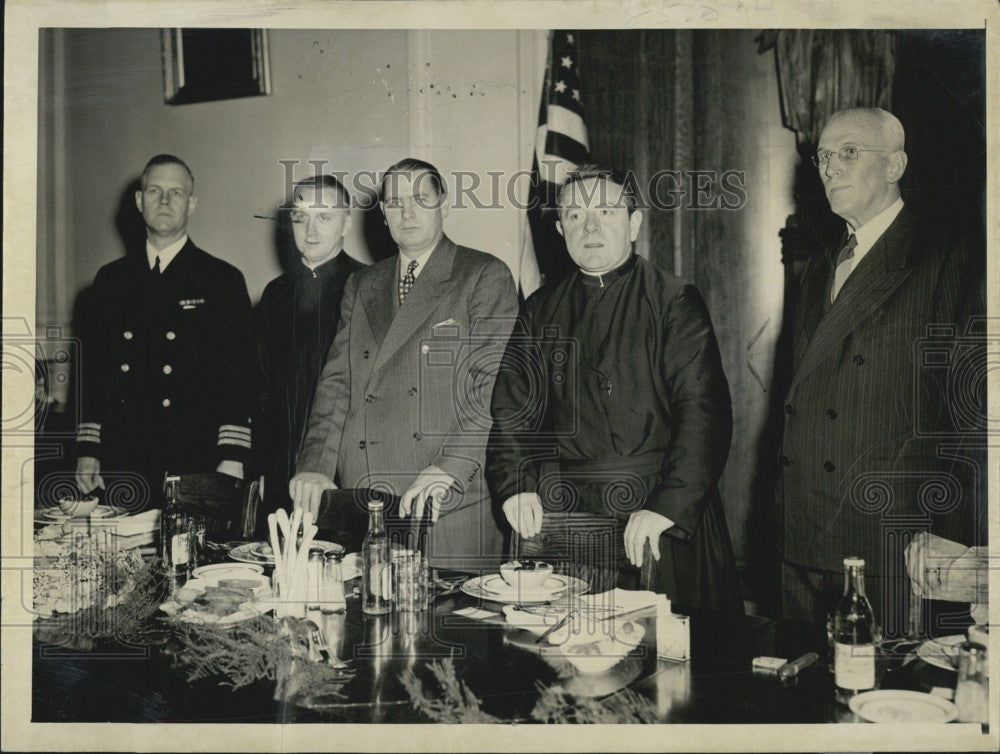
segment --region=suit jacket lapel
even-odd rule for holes
[[[393,296],[397,295],[395,283],[395,260],[386,260],[380,267],[369,283],[369,287],[362,292],[362,299],[376,347],[381,348],[393,319],[394,309]]]
[[[908,257],[912,241],[912,220],[905,208],[864,258],[845,283],[836,300],[818,323],[796,367],[789,392],[794,391],[800,381],[836,351],[839,344],[886,301],[911,272]],[[811,301],[806,305],[824,307],[822,296],[829,295],[828,287],[824,285],[818,290],[812,289],[808,291]]]
[[[378,371],[392,356],[401,347],[408,342],[418,328],[422,326],[444,293],[454,285],[451,275],[456,247],[445,235],[430,256],[425,268],[418,277],[413,287],[388,327],[377,358],[373,366],[373,373]],[[388,304],[391,308],[391,298]]]

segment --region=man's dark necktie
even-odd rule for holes
[[[155,263],[151,270],[154,275],[158,276],[161,274],[160,257],[157,255],[155,259]]]
[[[858,243],[855,234],[851,233],[837,257],[833,284],[831,288],[830,301],[835,301],[838,294],[852,270],[854,253],[854,250]]]
[[[414,271],[418,265],[417,260],[411,260],[407,267],[406,273],[399,283],[399,302],[402,304],[414,284],[415,280]]]

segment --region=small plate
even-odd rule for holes
[[[916,653],[918,657],[928,664],[950,671],[957,671],[958,660],[960,652],[960,645],[967,639],[963,634],[942,637],[926,641],[918,647]]]
[[[849,706],[853,712],[867,721],[875,723],[926,722],[948,723],[957,717],[957,708],[952,702],[932,694],[902,690],[875,690],[862,693],[850,699]]]
[[[499,574],[490,574],[470,579],[461,585],[462,591],[469,595],[480,599],[511,604],[527,604],[545,602],[555,598],[584,593],[588,588],[586,582],[574,577],[555,574],[548,579],[541,589],[529,591],[517,589],[507,584]]]

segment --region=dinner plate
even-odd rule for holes
[[[240,605],[239,609],[225,616],[219,616],[192,608],[184,609],[184,603],[193,599],[208,586],[215,586],[219,583],[210,579],[192,578],[178,590],[178,595],[187,592],[187,599],[181,602],[175,597],[160,606],[162,611],[182,622],[196,624],[231,625],[245,621],[268,612],[271,608],[270,603],[272,596],[269,580],[260,573],[250,574],[250,578],[255,578],[260,582],[254,590],[254,596]]]
[[[73,517],[63,512],[59,506],[51,506],[44,508],[36,509],[34,515],[34,522],[41,524],[62,523],[71,520]],[[78,518],[85,519],[89,518],[96,519],[111,519],[125,512],[121,509],[113,506],[99,505],[89,514]]]
[[[499,574],[489,574],[473,578],[462,584],[462,591],[471,596],[485,600],[515,604],[525,604],[545,602],[558,597],[563,597],[573,594],[581,594],[587,591],[587,583],[578,578],[569,576],[554,574],[537,590],[518,589],[507,584]]]
[[[274,557],[263,557],[254,552],[267,552],[260,547],[268,543],[261,542],[252,542],[239,544],[229,551],[229,557],[236,561],[243,563],[264,566],[274,566]],[[341,564],[343,581],[346,581],[361,575],[360,562],[360,555],[356,553],[344,555]],[[325,551],[336,550],[343,550],[343,546],[338,544],[324,541],[313,541],[310,546],[321,546]]]
[[[193,578],[217,583],[220,579],[239,578],[252,578],[263,573],[263,566],[257,564],[239,563],[218,563],[195,568],[192,572]]]
[[[931,722],[947,723],[957,718],[957,708],[952,702],[932,694],[903,690],[875,690],[859,694],[849,700],[850,710],[867,721],[876,723]]]
[[[925,662],[929,664],[946,670],[957,671],[958,660],[960,652],[960,645],[967,639],[963,634],[942,637],[926,641],[917,648],[917,656]]]
[[[255,564],[270,565],[274,564],[273,552],[269,543],[265,542],[252,542],[240,544],[229,551],[229,557],[237,561]],[[310,543],[310,547],[322,547],[324,551],[337,550],[343,551],[343,545],[323,541],[315,540]]]

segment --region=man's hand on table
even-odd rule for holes
[[[104,488],[104,482],[100,473],[100,462],[98,458],[82,456],[78,458],[76,470],[76,481],[79,491],[84,495],[88,494],[98,487]]]
[[[511,496],[502,504],[502,509],[508,521],[514,530],[523,538],[528,539],[540,533],[543,519],[543,510],[539,494],[526,492]]]
[[[660,535],[675,524],[671,520],[657,513],[647,510],[640,510],[631,514],[624,533],[624,546],[629,561],[636,567],[643,567],[643,554],[645,542],[649,541],[651,552],[656,561],[660,560],[659,541]]]
[[[408,517],[412,511],[414,516],[418,521],[423,517],[424,509],[427,502],[431,504],[432,521],[436,522],[440,513],[441,500],[446,497],[456,481],[453,477],[434,465],[430,465],[420,473],[401,498],[399,512],[401,517]]]
[[[317,515],[324,490],[336,490],[336,486],[330,478],[318,472],[299,472],[289,481],[289,494],[296,509],[300,508],[311,513],[315,522]]]

